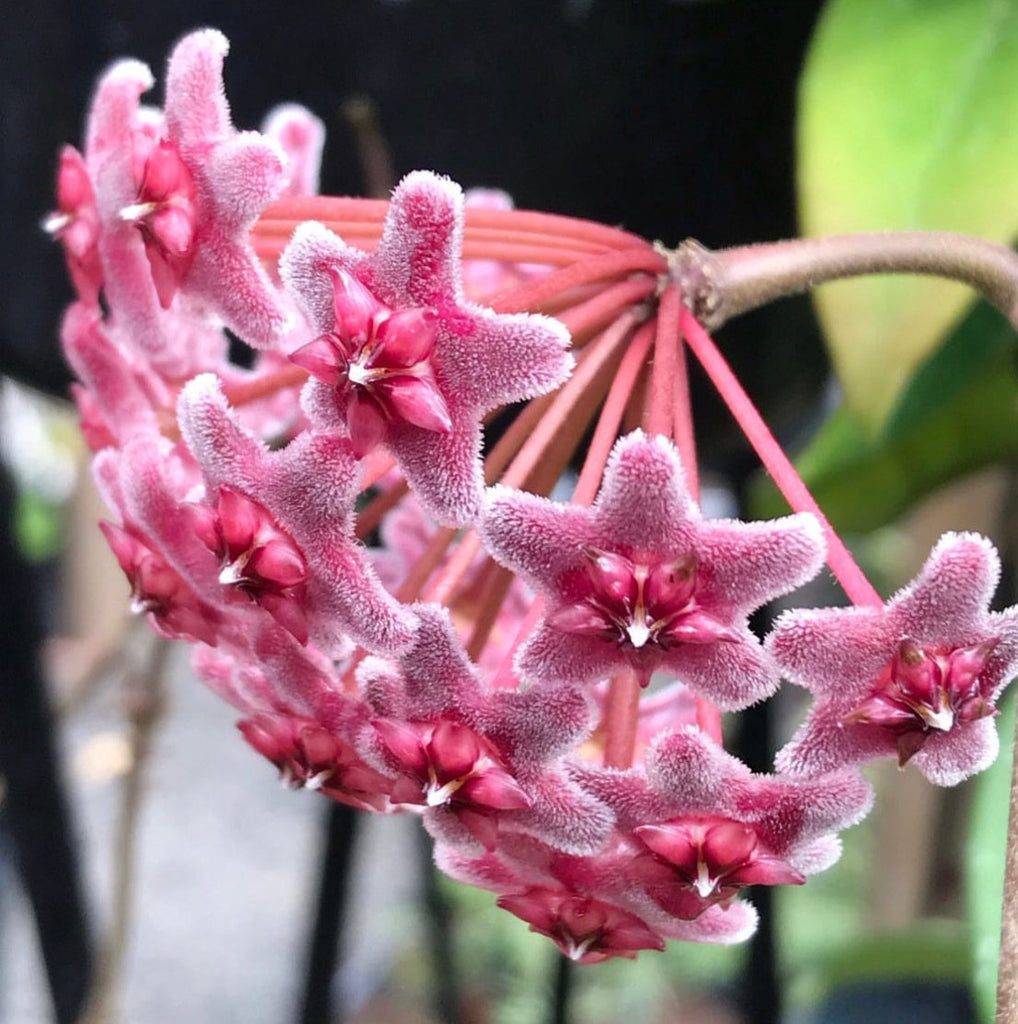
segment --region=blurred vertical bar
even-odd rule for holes
[[[0,465],[0,700],[0,773],[6,785],[0,825],[9,835],[12,849],[34,915],[44,964],[58,1024],[71,1024],[77,1019],[88,990],[92,971],[92,955],[67,804],[59,768],[53,726],[39,669],[39,656],[42,634],[33,571],[20,555],[11,536],[12,490],[5,469]]]

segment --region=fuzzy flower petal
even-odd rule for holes
[[[212,488],[227,487],[258,502],[295,547],[307,564],[307,582],[302,582],[309,635],[315,645],[338,656],[343,651],[347,636],[378,653],[392,653],[409,645],[415,621],[414,615],[384,591],[374,574],[365,551],[353,536],[354,501],[359,487],[359,469],[345,441],[337,437],[303,434],[282,450],[273,453],[239,425],[212,375],[202,375],[189,382],[180,396],[179,411],[182,433]]]
[[[168,141],[177,149],[194,185],[193,261],[180,285],[190,294],[209,303],[233,332],[257,347],[270,346],[286,321],[285,308],[248,241],[248,230],[267,205],[282,192],[286,178],[284,153],[275,142],[254,132],[236,133],[231,124],[223,87],[222,66],[230,44],[220,32],[208,29],[187,35],[174,49],[168,64],[165,107]]]
[[[665,438],[648,438],[638,431],[619,442],[610,458],[599,497],[591,508],[562,505],[510,489],[494,487],[481,528],[493,557],[519,574],[547,598],[550,609],[520,653],[518,668],[523,674],[539,680],[563,679],[585,682],[633,667],[645,683],[655,670],[665,669],[725,710],[739,708],[766,697],[778,687],[778,674],[748,627],[748,615],[766,601],[791,590],[817,573],[825,553],[819,528],[812,516],[800,515],[761,524],[704,520],[688,494],[676,450]]]
[[[328,410],[351,438],[359,455],[380,444],[390,449],[425,509],[445,524],[462,524],[471,520],[479,508],[483,484],[480,461],[481,417],[500,405],[545,393],[561,383],[572,366],[566,329],[550,318],[528,314],[500,315],[466,300],[462,293],[460,259],[463,229],[463,197],[458,187],[446,179],[423,171],[406,176],[394,192],[378,249],[370,256],[348,246],[317,223],[301,225],[280,261],[281,276],[302,301],[320,338],[292,355],[314,377],[306,403],[308,410]]]
[[[981,535],[948,533],[939,541],[916,579],[879,608],[826,609],[788,612],[780,618],[767,644],[787,678],[813,692],[816,701],[807,720],[777,759],[781,770],[802,774],[822,773],[877,757],[896,756],[901,766],[911,762],[936,784],[952,785],[986,767],[995,758],[999,744],[992,721],[999,695],[1018,667],[1018,608],[995,614],[986,608],[1000,573],[999,559],[993,546]]]

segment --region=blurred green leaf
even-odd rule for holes
[[[917,417],[890,438],[872,437],[844,407],[837,410],[826,422],[805,452],[796,461],[798,470],[837,531],[866,532],[891,522],[930,491],[975,469],[1018,454],[1018,385],[1009,352],[989,358],[947,400],[923,417]],[[753,517],[768,518],[787,512],[787,505],[770,479],[760,477],[751,489],[750,506]]]
[[[960,325],[919,369],[901,394],[882,432],[884,443],[900,440],[923,425],[926,419],[944,403],[955,399],[985,371],[988,365],[998,366],[1007,362],[1018,345],[1018,339],[1013,328],[998,311],[987,303],[981,302],[975,304]]]
[[[960,231],[1007,243],[1018,233],[1018,0],[829,0],[815,34],[801,83],[798,131],[800,208],[803,233],[811,235],[887,229]],[[972,294],[962,287],[927,278],[880,277],[826,285],[816,293],[819,312],[847,401],[861,426],[870,432],[885,421],[906,383],[962,311]]]
[[[926,920],[907,930],[869,935],[844,945],[818,967],[818,992],[829,995],[841,988],[861,982],[904,980],[923,980],[942,984],[952,982],[968,982],[971,967],[966,933],[958,922]]]
[[[64,541],[62,510],[50,501],[31,491],[21,490],[16,495],[14,518],[14,536],[22,555],[31,562],[42,562],[55,557],[61,551]]]
[[[1010,784],[1013,760],[1015,702],[1012,697],[1007,702],[997,723],[1002,742],[1001,757],[977,779],[971,811],[965,861],[966,896],[971,932],[974,994],[979,1018],[989,1024],[994,1020],[999,943],[1002,915],[1002,898],[1005,863]]]

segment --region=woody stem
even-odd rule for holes
[[[1002,1024],[1018,1019],[1018,752],[1016,752],[1012,770],[1007,848],[1004,884],[997,992],[996,1022]],[[1018,744],[1018,716],[1016,716],[1016,744]]]
[[[995,306],[1018,328],[1018,255],[1006,246],[950,232],[878,232],[817,238],[803,238],[709,252],[693,240],[683,243],[670,258],[671,271],[696,318],[709,330],[715,330],[730,319],[782,297],[805,291],[818,284],[844,278],[873,274],[918,274],[945,277],[970,285]]]

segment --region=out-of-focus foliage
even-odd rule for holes
[[[1009,806],[1009,791],[1013,762],[1013,746],[1010,738],[1014,736],[1015,703],[1012,697],[997,722],[1002,742],[1002,753],[994,765],[980,776],[975,788],[965,860],[965,880],[972,941],[973,988],[980,1020],[990,1024],[994,1017],[999,945],[1002,914],[1002,899]]]
[[[797,468],[837,530],[865,532],[886,525],[935,488],[979,467],[1018,455],[1018,387],[1014,364],[1017,341],[1013,330],[993,308],[979,303],[916,373],[902,393],[884,426],[874,436],[845,405],[834,412],[797,460]],[[754,514],[767,517],[780,514],[788,508],[769,479],[759,478],[753,492]]]
[[[801,83],[798,131],[798,172],[802,232],[810,236],[873,230],[953,230],[1007,244],[1018,232],[1018,0],[829,0],[814,37]],[[824,286],[817,294],[818,307],[830,351],[849,406],[867,434],[886,422],[909,379],[961,315],[971,295],[963,287],[928,278],[878,277]]]

